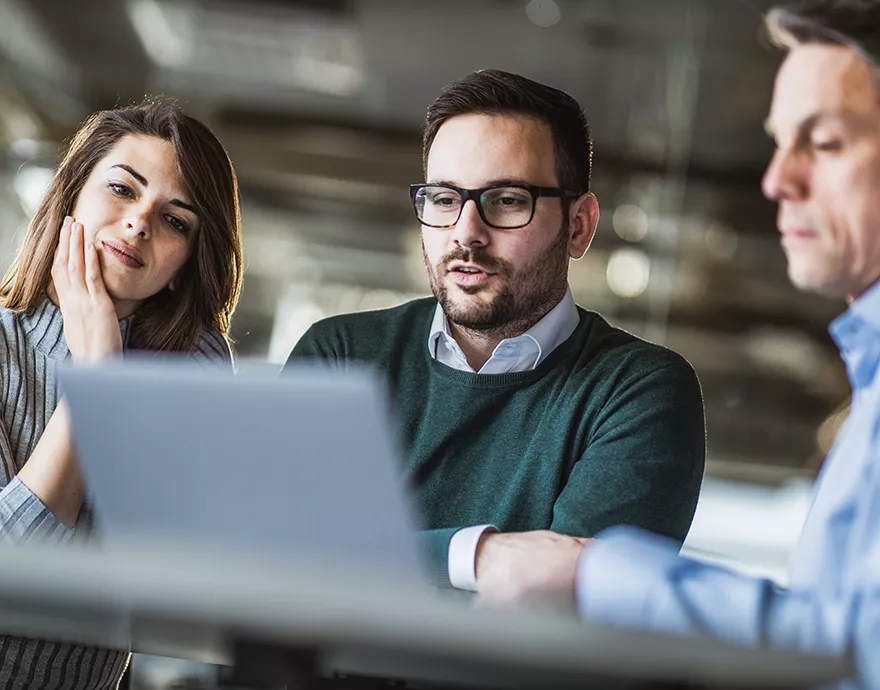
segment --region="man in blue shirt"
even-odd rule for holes
[[[777,76],[767,127],[777,147],[763,180],[763,194],[779,203],[778,224],[790,279],[798,288],[848,299],[850,308],[831,325],[831,333],[839,347],[853,388],[852,411],[818,479],[814,503],[791,566],[791,586],[784,591],[767,582],[678,556],[678,545],[631,528],[614,528],[580,549],[564,543],[555,553],[548,549],[530,577],[507,578],[506,599],[523,599],[557,591],[563,580],[585,618],[617,625],[716,637],[745,644],[778,646],[848,657],[856,667],[860,684],[880,688],[880,53],[880,0],[814,0],[770,11],[766,21],[772,37],[789,52]],[[487,588],[485,598],[498,600],[498,590]],[[477,579],[482,580],[478,548]]]

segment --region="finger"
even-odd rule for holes
[[[83,227],[81,223],[75,222],[71,225],[70,243],[68,261],[68,273],[73,285],[84,287],[84,273],[85,275],[84,258]]]
[[[71,228],[73,220],[70,216],[66,216],[60,230],[58,244],[56,248],[52,271],[55,282],[67,283],[67,266],[69,254]]]
[[[58,241],[55,252],[55,263],[66,265],[69,251],[70,232],[73,219],[69,216],[65,216],[64,220],[59,233]]]
[[[102,297],[107,295],[106,287],[104,283],[99,259],[97,249],[92,241],[87,241],[85,252],[85,277],[87,289],[92,297]]]
[[[84,226],[83,235],[85,244],[87,244],[90,242],[95,242],[97,233],[96,229],[88,228]]]

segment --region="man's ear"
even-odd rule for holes
[[[569,240],[569,254],[572,259],[577,260],[581,259],[588,250],[595,235],[599,217],[599,208],[597,198],[591,193],[587,193],[572,202],[570,209],[570,220],[571,234]]]

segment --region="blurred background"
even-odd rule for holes
[[[849,390],[843,366],[825,329],[845,305],[797,292],[789,285],[774,223],[775,209],[760,194],[760,177],[773,149],[763,129],[779,55],[760,37],[761,14],[771,3],[755,0],[447,0],[438,4],[406,0],[80,0],[0,0],[0,264],[9,264],[66,139],[88,113],[161,92],[181,98],[188,112],[208,122],[229,150],[241,181],[247,273],[232,332],[242,361],[280,362],[314,320],[341,312],[380,308],[428,293],[407,184],[422,181],[419,128],[427,106],[445,84],[477,68],[500,67],[564,89],[580,101],[592,120],[596,147],[594,189],[603,210],[598,235],[587,257],[572,265],[571,284],[578,304],[600,312],[618,326],[682,352],[697,369],[705,396],[709,454],[706,484],[688,550],[784,578],[784,563],[808,507],[809,488],[843,417]]]

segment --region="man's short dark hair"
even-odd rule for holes
[[[590,124],[584,111],[574,99],[564,92],[518,75],[498,70],[481,70],[472,73],[446,87],[429,108],[424,125],[423,148],[423,170],[427,175],[427,162],[431,146],[440,127],[452,117],[465,114],[516,115],[532,117],[549,125],[556,150],[556,174],[561,187],[580,194],[589,193],[593,150]]]
[[[880,0],[803,0],[799,2],[774,8],[767,14],[766,24],[771,40],[783,48],[790,49],[802,44],[815,43],[846,46],[852,49],[880,73]]]

